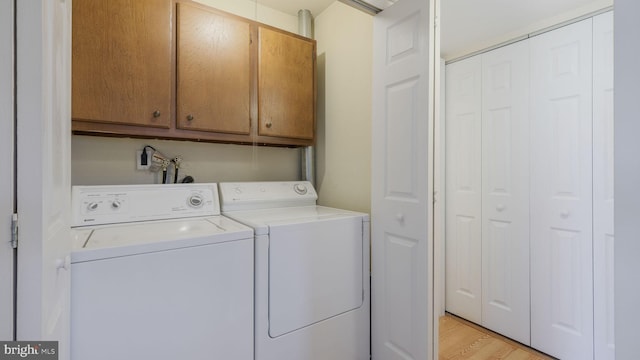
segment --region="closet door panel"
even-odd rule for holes
[[[446,223],[446,242],[445,246],[446,258],[446,310],[471,321],[481,324],[481,153],[481,57],[477,56],[448,65],[446,69]]]
[[[593,56],[594,61],[593,98],[593,200],[594,282],[594,342],[595,358],[599,360],[615,360],[614,332],[613,263],[614,259],[613,244],[614,246],[613,148],[613,13],[610,12],[594,17],[593,28],[594,41]]]
[[[484,54],[482,58],[483,75],[482,84],[482,325],[525,344],[530,344],[529,297],[529,123],[528,119],[529,83],[529,41],[522,41]]]
[[[531,172],[531,342],[533,347],[565,360],[581,360],[593,358],[592,198],[592,20],[589,19],[531,38]]]

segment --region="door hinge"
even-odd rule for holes
[[[12,248],[17,249],[18,245],[18,215],[19,214],[16,213],[12,214],[11,229],[12,234],[11,235],[11,244]]]

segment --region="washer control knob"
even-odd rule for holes
[[[87,206],[87,210],[92,211],[96,211],[99,206],[100,205],[96,202],[90,202]]]
[[[299,194],[302,195],[306,194],[308,190],[307,191],[307,187],[303,184],[295,184],[294,187],[294,191]]]
[[[203,203],[204,202],[202,197],[199,195],[191,195],[188,200],[189,205],[195,208],[197,208],[202,207]]]
[[[121,202],[117,200],[114,200],[111,205],[112,209],[116,210],[120,209],[121,205]]]

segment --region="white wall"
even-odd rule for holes
[[[615,123],[614,127],[615,147],[615,248],[615,318],[616,360],[638,359],[638,324],[640,324],[640,287],[637,282],[640,272],[640,194],[638,190],[640,182],[640,118],[638,114],[638,100],[640,96],[640,68],[637,63],[640,56],[639,36],[640,32],[640,23],[637,18],[640,13],[640,3],[636,0],[616,0],[614,9],[615,25],[614,35],[615,39]]]
[[[72,185],[129,184],[162,183],[160,174],[136,170],[136,151],[149,144],[168,157],[182,156],[183,162],[178,176],[191,175],[198,182],[249,181],[298,180],[299,169],[297,165],[299,161],[299,150],[295,149],[224,144],[215,144],[191,142],[146,139],[112,138],[89,136],[74,136],[72,140]]]
[[[319,204],[365,212],[370,212],[371,128],[371,94],[373,23],[373,17],[337,1],[315,18],[315,37],[317,41],[318,69],[318,139],[316,152],[318,167],[316,176],[320,199]]]
[[[151,145],[168,156],[182,155],[184,159],[182,174],[192,175],[197,182],[290,180],[299,179],[299,150],[295,149],[189,142],[95,137],[91,136],[73,136],[72,145],[72,185],[159,183],[161,177],[148,172],[135,170],[135,151],[147,144]],[[202,3],[232,13],[293,32],[297,32],[297,16],[290,15],[259,5],[255,1],[245,0],[197,0]]]

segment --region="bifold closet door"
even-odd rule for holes
[[[446,271],[446,310],[473,322],[481,323],[481,174],[481,83],[482,69],[480,56],[475,56],[446,66],[446,208],[445,212],[446,222],[445,226],[446,238],[445,251]]]
[[[482,80],[482,325],[492,330],[528,345],[530,341],[529,278],[529,62],[529,40],[526,40],[482,54],[483,75]]]
[[[614,333],[614,291],[613,287],[614,263],[614,235],[613,148],[613,98],[613,13],[610,12],[593,17],[593,57],[594,61],[593,98],[593,206],[594,276],[594,340],[595,360],[615,360]]]
[[[531,181],[531,343],[534,348],[564,360],[584,360],[593,358],[593,289],[592,232],[592,19],[587,19],[571,25],[531,38]]]

